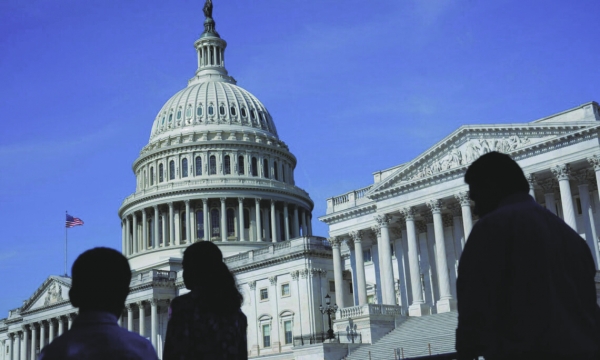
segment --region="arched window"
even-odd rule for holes
[[[173,117],[173,116],[172,112],[170,115],[169,113],[169,122],[171,122]]]
[[[220,115],[225,115],[225,108],[222,104],[219,108],[219,111]]]
[[[250,216],[249,211],[246,207],[243,212],[244,216],[244,229],[249,229],[250,227]]]
[[[172,159],[169,163],[169,179],[171,180],[175,179],[175,165],[173,160]]]
[[[202,175],[202,160],[200,156],[197,156],[195,159],[195,173],[197,176]]]
[[[198,210],[197,212],[196,210],[196,214],[197,234],[197,238],[201,239],[204,238],[204,219],[203,212],[202,210]]]
[[[200,104],[197,108],[196,115],[198,116],[202,116],[203,112],[202,106]]]
[[[242,117],[245,117],[243,118],[247,117],[247,113],[245,108],[243,106],[241,109],[241,113]]]
[[[245,165],[244,164],[244,156],[239,156],[238,159],[238,174],[243,175],[245,173],[244,170]]]
[[[190,118],[192,114],[192,108],[190,107],[189,106],[186,110],[186,118]]]
[[[252,176],[258,176],[258,172],[257,161],[256,157],[252,157],[251,164],[251,168]]]
[[[187,158],[183,158],[182,161],[181,170],[182,168],[182,177],[188,177],[188,162]]]
[[[217,173],[216,166],[216,157],[213,155],[211,155],[209,159],[209,175],[214,175]]]
[[[185,211],[184,211],[180,213],[181,235],[181,239],[183,240],[187,240],[187,232],[186,215]]]
[[[228,208],[230,209],[227,209],[227,236],[235,236],[235,218],[234,211],[232,208]]]
[[[275,180],[278,180],[278,165],[276,161],[274,163],[274,175],[273,175]]]
[[[208,115],[213,115],[214,113],[214,108],[212,105],[208,107]]]
[[[231,174],[231,170],[230,157],[231,156],[227,155],[224,158],[224,174]]]
[[[165,116],[162,117],[161,125],[164,125],[165,120]]]
[[[265,178],[269,178],[269,164],[267,159],[263,159],[263,168],[264,176]]]
[[[181,110],[178,110],[177,115],[177,119],[181,119]]]
[[[236,116],[236,110],[235,106],[231,106],[230,111],[230,112],[232,116]]]
[[[159,165],[159,173],[158,175],[159,179],[159,183],[162,183],[164,179],[163,172],[164,174],[164,168],[162,163],[160,164]]]
[[[220,235],[220,225],[219,210],[217,209],[212,209],[210,213],[211,217],[211,237],[219,237]]]
[[[254,120],[255,120],[256,116],[256,112],[255,109],[252,109],[250,113],[251,115],[251,119]]]
[[[154,171],[153,167],[150,167],[150,185],[153,186],[154,184]]]

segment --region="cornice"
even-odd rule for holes
[[[328,259],[332,259],[332,255],[331,251],[317,250],[313,249],[297,252],[291,253],[271,258],[264,259],[253,261],[248,264],[246,264],[239,266],[231,266],[230,269],[235,275],[259,269],[267,268],[271,266],[291,261],[308,257],[314,257]]]
[[[364,204],[360,206],[353,207],[335,212],[330,214],[324,215],[317,219],[329,225],[350,219],[360,217],[366,215],[375,213],[377,209],[377,206],[375,202],[371,202],[373,203]]]
[[[130,287],[130,294],[150,289],[159,288],[176,288],[176,281],[168,280],[155,280],[137,285]]]

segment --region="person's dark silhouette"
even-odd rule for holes
[[[507,155],[491,151],[471,164],[465,175],[465,182],[469,185],[470,197],[475,203],[475,212],[481,216],[471,231],[459,263],[457,284],[458,324],[456,335],[456,348],[460,359],[472,359],[482,355],[487,359],[592,359],[597,357],[600,344],[598,311],[594,278],[596,271],[591,252],[584,240],[562,220],[541,206],[528,194],[529,185],[519,165]]]
[[[151,343],[146,339],[119,326],[117,320],[122,313],[129,290],[131,271],[128,261],[122,254],[113,249],[99,247],[84,252],[77,258],[72,267],[72,286],[69,292],[69,296],[72,306],[79,308],[79,312],[70,329],[44,348],[40,355],[39,360],[70,359],[109,359],[113,360],[126,359],[157,359],[157,355]]]
[[[241,309],[243,298],[238,289],[233,275],[223,261],[222,253],[216,245],[208,241],[203,241],[192,244],[184,251],[183,260],[183,278],[185,286],[190,292],[173,300],[170,307],[170,313],[163,355],[163,360],[182,359],[217,359],[221,360],[248,359],[246,334],[247,320]]]

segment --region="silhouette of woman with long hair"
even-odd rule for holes
[[[192,244],[184,251],[183,260],[183,278],[185,286],[191,291],[172,300],[169,312],[169,319],[163,356],[163,360],[209,359],[228,360],[247,359],[247,343],[246,336],[247,320],[241,309],[243,298],[238,289],[233,275],[223,261],[222,253],[216,245],[208,241],[203,241]]]

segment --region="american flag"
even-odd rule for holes
[[[66,214],[66,228],[71,228],[77,226],[83,225],[84,223],[81,219],[74,217],[68,214]]]

